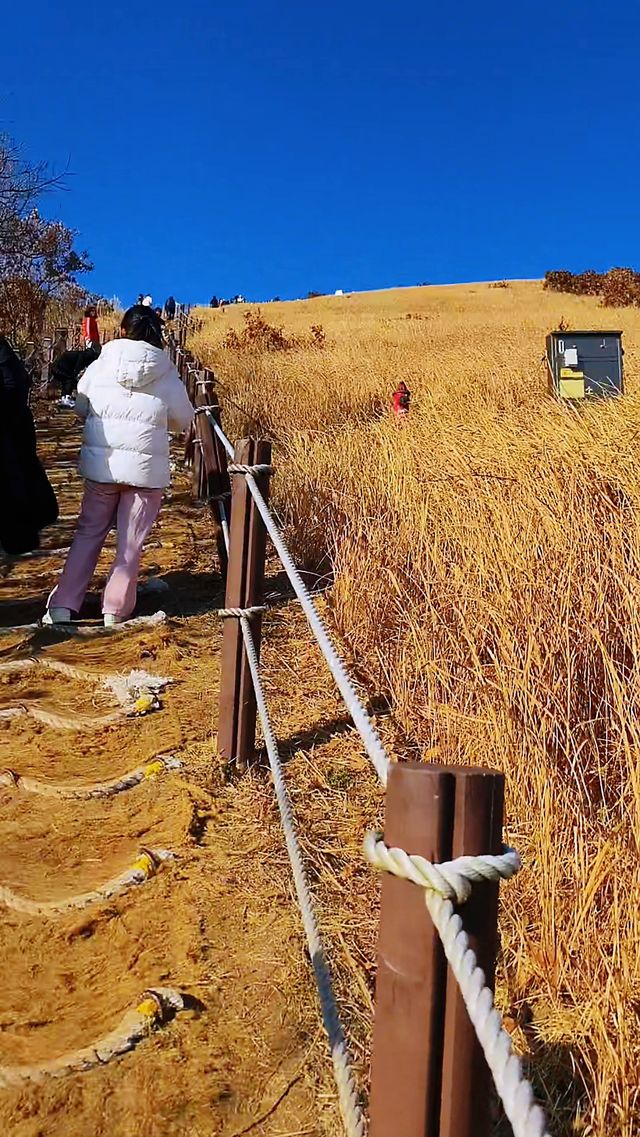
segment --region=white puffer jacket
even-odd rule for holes
[[[175,367],[164,351],[145,342],[121,338],[105,344],[98,359],[88,367],[78,385],[77,412],[85,421],[83,443],[80,455],[80,474],[94,482],[123,484],[146,488],[164,488],[170,484],[169,450],[169,432],[180,433],[189,427],[194,411]]]

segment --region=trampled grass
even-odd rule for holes
[[[545,294],[538,283],[515,283],[501,290],[482,285],[395,291],[263,306],[262,317],[301,339],[291,350],[223,349],[230,326],[241,329],[243,308],[207,313],[194,345],[220,377],[226,425],[232,435],[255,430],[275,439],[275,500],[300,563],[335,577],[330,596],[336,622],[374,693],[387,695],[410,745],[430,760],[491,765],[506,771],[508,837],[523,854],[526,869],[502,892],[500,998],[517,1046],[530,1057],[537,1088],[549,1108],[554,1133],[630,1137],[640,1123],[640,771],[639,681],[640,677],[640,312],[603,310],[594,299]],[[543,336],[563,318],[570,327],[623,328],[627,395],[574,412],[547,397]],[[389,415],[390,393],[402,378],[413,392],[410,416],[402,428]],[[327,339],[323,348],[310,344],[309,329],[321,323]]]

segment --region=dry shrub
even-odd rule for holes
[[[575,275],[566,270],[554,270],[546,272],[544,277],[543,286],[546,290],[567,293],[576,293],[575,280]]]
[[[617,307],[640,304],[640,275],[629,268],[615,268],[605,275],[602,290],[602,301],[604,306]]]
[[[613,268],[606,273],[598,273],[594,270],[588,270],[580,274],[573,274],[565,270],[546,272],[544,280],[544,288],[553,291],[588,296],[601,296],[603,306],[610,307],[640,306],[640,274],[629,268]]]
[[[260,308],[247,310],[243,315],[244,325],[240,331],[234,328],[229,331],[224,340],[224,346],[228,351],[257,353],[266,352],[279,352],[290,351],[297,347],[309,346],[317,348],[324,348],[326,337],[321,324],[312,325],[308,336],[287,335],[282,327],[270,324],[263,317]],[[203,321],[197,318],[193,330],[202,331]]]
[[[219,327],[210,321],[197,343],[237,401],[249,405],[264,431],[277,439],[275,501],[300,564],[334,574],[330,601],[337,626],[374,692],[387,695],[408,742],[430,760],[490,765],[505,770],[507,785],[507,837],[522,852],[526,870],[502,892],[499,999],[549,1112],[555,1137],[629,1137],[638,1130],[640,1047],[640,857],[640,494],[638,477],[640,401],[637,389],[640,314],[633,308],[619,317],[626,334],[627,397],[574,412],[547,399],[545,375],[538,366],[545,334],[564,314],[573,326],[601,321],[597,300],[542,292],[537,285],[512,284],[508,297],[462,288],[354,296],[347,314],[325,297],[312,304],[332,340],[323,354],[300,348],[251,359],[221,347]],[[399,378],[408,379],[413,407],[404,428],[379,415]],[[308,319],[309,305],[281,307],[292,334]],[[229,431],[240,435],[247,423],[236,411],[226,417]],[[429,319],[406,321],[407,304]],[[362,955],[356,927],[350,941],[356,958]]]

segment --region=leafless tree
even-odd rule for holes
[[[8,136],[0,135],[0,327],[13,334],[37,335],[42,329],[47,310],[52,304],[59,305],[79,298],[81,291],[77,283],[77,276],[93,267],[86,252],[78,252],[74,247],[75,233],[61,222],[42,217],[37,205],[47,192],[64,185],[66,174],[56,175],[46,162],[31,162],[23,157],[17,145]]]

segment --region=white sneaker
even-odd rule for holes
[[[72,613],[70,609],[61,607],[52,607],[47,609],[42,619],[42,624],[48,626],[60,624],[68,624],[72,623]]]
[[[114,614],[109,613],[105,613],[103,616],[104,627],[108,628],[117,626],[123,622],[122,618]]]

